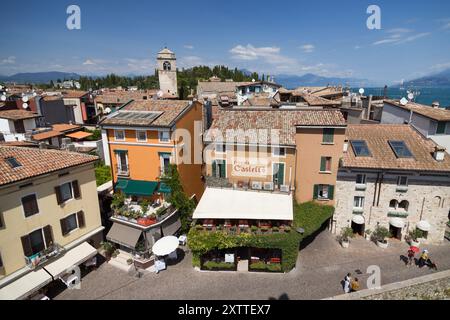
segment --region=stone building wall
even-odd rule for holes
[[[399,174],[393,173],[385,174],[382,183],[378,202],[378,192],[375,192],[375,185],[378,173],[372,172],[366,172],[366,190],[356,190],[356,176],[359,172],[339,170],[336,188],[336,207],[333,222],[332,232],[338,234],[344,228],[351,225],[354,214],[353,205],[355,196],[365,196],[363,211],[359,212],[365,219],[365,229],[374,230],[378,223],[389,229],[389,222],[391,218],[388,214],[396,213],[407,216],[401,219],[406,223],[402,231],[402,239],[407,235],[409,230],[414,230],[421,219],[430,222],[431,229],[426,240],[421,241],[425,243],[437,243],[444,239],[446,224],[449,219],[450,201],[450,176],[428,176],[412,173],[407,174],[408,178],[408,189],[404,192],[397,191],[397,178]],[[403,210],[394,210],[389,207],[390,201],[394,199],[399,201],[406,200],[410,203],[407,212]]]

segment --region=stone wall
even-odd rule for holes
[[[397,191],[397,178],[399,174],[394,172],[384,174],[383,181],[381,185],[381,192],[375,192],[375,187],[377,176],[377,172],[366,172],[366,190],[356,190],[356,175],[361,172],[348,171],[341,169],[338,174],[338,178],[336,186],[336,210],[333,218],[334,224],[332,232],[338,234],[345,227],[350,227],[355,213],[362,214],[365,220],[365,229],[373,231],[378,224],[389,229],[390,216],[395,212],[406,217],[401,218],[405,223],[402,233],[402,239],[407,235],[409,230],[414,230],[418,221],[427,220],[431,226],[427,239],[421,243],[437,243],[444,239],[446,224],[449,219],[450,201],[450,180],[448,176],[427,176],[416,173],[400,174],[408,176],[408,187],[406,191],[402,192]],[[394,199],[400,202],[404,200],[409,202],[408,210],[395,210],[389,207],[390,201]],[[362,212],[354,212],[354,196],[361,196],[365,198]]]

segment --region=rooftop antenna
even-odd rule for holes
[[[360,88],[359,91],[360,95],[362,96],[363,95],[365,91],[364,88]]]

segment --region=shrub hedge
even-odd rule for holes
[[[189,230],[188,237],[188,245],[192,251],[193,255],[193,265],[200,268],[200,256],[213,249],[226,249],[240,247],[251,247],[269,249],[282,249],[282,265],[283,271],[287,272],[294,268],[298,255],[299,245],[302,239],[312,234],[320,228],[322,224],[332,216],[334,209],[332,206],[327,206],[312,202],[300,204],[294,204],[294,220],[293,225],[294,229],[300,227],[305,230],[303,235],[296,232],[264,234],[256,234],[246,233],[231,235],[221,231],[206,231],[200,230],[194,227]]]

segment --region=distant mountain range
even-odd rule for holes
[[[434,74],[422,77],[414,80],[410,80],[403,83],[403,87],[407,88],[412,87],[450,87],[450,68],[441,72]]]
[[[309,73],[301,76],[289,75],[282,75],[274,76],[276,82],[280,84],[289,89],[293,89],[302,86],[317,86],[338,85],[354,87],[374,87],[383,85],[366,79],[350,78],[329,77],[325,77],[312,74]]]
[[[80,78],[80,75],[76,73],[70,73],[62,72],[53,71],[49,72],[45,72],[25,73],[20,73],[9,76],[4,76],[0,75],[0,81],[4,82],[27,83],[33,83],[37,84],[42,83],[49,83],[52,79],[55,83],[59,78],[62,82],[64,79],[69,80],[76,80]]]

